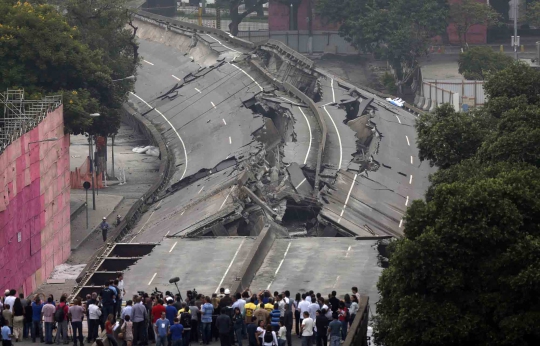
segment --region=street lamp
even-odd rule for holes
[[[89,133],[88,139],[89,147],[89,161],[91,173],[92,179],[91,177],[92,198],[93,206],[93,210],[96,210],[95,195],[95,189],[94,168],[94,163],[93,165],[94,160],[93,155],[92,141],[92,137]],[[93,117],[99,117],[101,113],[90,113],[92,114],[88,114],[88,116]]]
[[[111,81],[114,82],[125,80],[134,80],[135,78],[135,76],[133,75],[123,78],[114,80]]]

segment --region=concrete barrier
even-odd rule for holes
[[[276,234],[272,229],[271,225],[267,224],[266,223],[256,240],[252,246],[251,250],[238,275],[241,278],[236,287],[231,287],[231,291],[236,292],[242,292],[249,286],[264,261],[276,238]]]
[[[425,102],[422,108],[425,111],[429,111],[429,110],[431,106],[432,100],[428,98],[427,99],[426,97]]]
[[[422,109],[423,109],[423,106],[425,102],[425,98],[423,96],[419,96],[418,99],[419,100],[417,104],[416,103],[417,108]]]
[[[367,331],[369,316],[369,296],[361,296],[359,304],[359,309],[353,322],[350,327],[346,338],[342,346],[362,346],[367,345]]]
[[[328,131],[327,130],[326,122],[324,121],[324,117],[319,107],[317,107],[311,98],[310,98],[288,82],[286,82],[282,85],[284,85],[285,90],[289,92],[306,103],[311,110],[314,114],[318,123],[322,133],[321,140],[317,157],[316,171],[315,182],[315,187],[313,191],[314,197],[318,198],[319,189],[320,175],[323,154],[325,149],[325,145]]]

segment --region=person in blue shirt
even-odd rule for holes
[[[154,326],[155,328],[156,342],[156,346],[165,346],[167,340],[167,336],[169,332],[170,324],[169,320],[166,317],[166,313],[162,311],[161,318],[156,320],[156,322]]]
[[[272,328],[275,332],[279,331],[280,325],[279,325],[281,313],[279,309],[279,305],[277,303],[275,304],[274,305],[274,310],[271,311],[270,315]]]
[[[207,296],[205,299],[206,303],[202,306],[201,310],[202,334],[203,340],[203,344],[208,345],[212,339],[211,329],[212,321],[212,317],[214,309],[213,305],[211,303],[211,299]]]
[[[4,322],[1,329],[2,342],[2,346],[10,346],[12,345],[11,338],[14,335],[12,335],[10,327],[8,326],[6,322]]]
[[[168,305],[166,307],[166,318],[169,320],[171,328],[174,324],[174,321],[178,313],[178,310],[172,305],[173,301],[172,298],[169,300],[167,300]],[[171,335],[170,333],[167,338],[168,340],[168,346],[172,346],[172,342]]]
[[[32,304],[32,328],[31,330],[32,342],[36,342],[37,337],[40,337],[42,344],[45,340],[44,339],[42,319],[42,309],[44,305],[39,296],[37,296]]]
[[[182,324],[179,323],[179,319],[178,318],[174,318],[173,322],[175,323],[170,327],[170,330],[169,335],[171,335],[172,342],[172,346],[182,346],[182,336],[184,328]]]

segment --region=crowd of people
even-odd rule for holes
[[[187,346],[191,344],[209,345],[213,340],[220,341],[221,346],[292,346],[293,335],[301,339],[302,346],[337,346],[345,340],[349,328],[358,312],[360,295],[356,287],[339,299],[335,290],[326,296],[311,291],[291,297],[290,291],[278,292],[262,291],[254,295],[250,290],[233,294],[226,288],[220,289],[220,293],[206,296],[195,291],[188,291],[184,301],[180,294],[164,293],[157,291],[149,294],[141,291],[127,299],[123,283],[123,275],[119,274],[117,279],[106,283],[100,291],[90,294],[83,299],[76,297],[70,307],[67,303],[67,296],[63,295],[58,303],[52,296],[37,295],[32,299],[26,299],[14,290],[7,291],[3,301],[1,318],[3,346],[10,346],[12,341],[18,342],[24,338],[31,338],[33,342],[40,341],[48,344],[73,341],[74,346],[83,346],[84,338],[81,324],[86,319],[88,326],[86,341],[91,343],[99,339],[99,330],[105,334],[110,346],[147,346],[154,341],[157,346]],[[72,336],[69,336],[68,328],[72,330]]]

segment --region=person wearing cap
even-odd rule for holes
[[[220,310],[227,307],[231,307],[233,303],[232,299],[230,295],[230,291],[229,289],[225,289],[224,294],[226,295],[220,300],[219,305]]]
[[[102,231],[103,241],[106,242],[107,238],[107,233],[110,227],[106,220],[106,217],[103,217],[102,221],[99,226]]]

